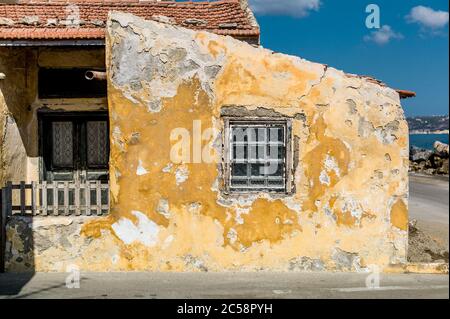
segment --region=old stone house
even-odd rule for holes
[[[154,271],[293,270],[324,270],[361,271],[374,264],[382,267],[407,261],[408,129],[399,99],[413,93],[393,90],[375,79],[348,74],[325,65],[259,48],[259,27],[245,0],[224,0],[205,2],[129,1],[28,1],[0,5],[0,186],[5,187],[2,194],[3,208],[6,212],[4,245],[7,270],[64,271],[73,266],[92,271],[145,270]]]

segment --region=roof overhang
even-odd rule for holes
[[[136,0],[121,1],[117,0],[60,0],[52,2],[48,2],[41,0],[28,0],[23,2],[8,4],[0,3],[0,41],[7,44],[11,41],[43,41],[50,41],[75,40],[79,41],[104,39],[108,14],[113,11],[127,12],[148,20],[152,20],[200,31],[205,31],[242,39],[249,39],[259,45],[260,29],[245,0],[192,1],[188,0],[181,1],[167,0],[162,1]],[[76,4],[78,18],[74,19],[67,11],[67,2]]]
[[[396,90],[397,94],[398,92],[400,97],[402,99],[404,99],[416,97],[416,92],[405,90]]]
[[[0,47],[29,47],[50,46],[56,47],[63,46],[105,46],[105,40],[100,39],[98,40],[0,40]]]

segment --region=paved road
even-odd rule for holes
[[[68,289],[65,284],[66,274],[51,273],[47,274],[40,273],[30,277],[14,274],[0,274],[0,298],[154,298],[185,299],[236,298],[240,299],[253,298],[432,298],[449,298],[449,277],[445,275],[429,275],[401,274],[381,275],[380,289],[370,290],[366,288],[366,283],[367,274],[341,273],[264,273],[123,273],[91,273],[81,274],[80,289]]]
[[[410,175],[410,198],[409,203],[410,215],[410,219],[417,219],[419,227],[436,239],[444,243],[448,246],[449,242],[449,182],[448,178],[431,177],[418,175]]]

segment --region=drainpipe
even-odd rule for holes
[[[100,71],[96,71],[90,70],[85,72],[85,78],[90,81],[93,80],[97,80],[102,81],[106,80],[106,72]]]

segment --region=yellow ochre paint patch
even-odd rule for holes
[[[394,204],[391,209],[390,217],[391,223],[393,226],[404,231],[408,231],[408,211],[407,207],[402,199],[398,199]]]

